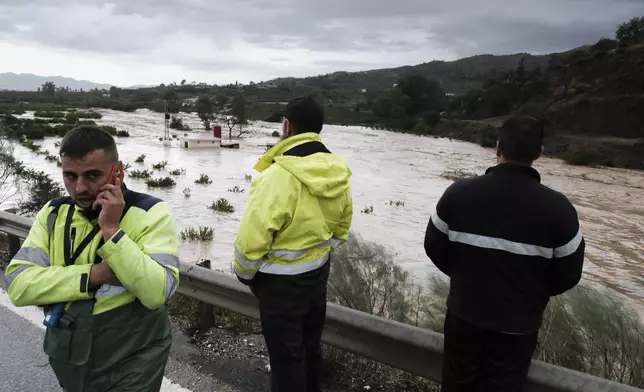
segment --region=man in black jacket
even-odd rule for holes
[[[488,169],[485,175],[455,182],[443,194],[429,222],[424,243],[426,253],[437,267],[451,279],[445,323],[445,348],[442,392],[471,391],[517,392],[522,389],[536,345],[543,312],[550,298],[573,288],[581,278],[585,246],[576,210],[565,196],[541,184],[539,174],[531,165],[542,154],[543,126],[538,120],[525,116],[516,116],[502,124],[496,150],[498,165]]]

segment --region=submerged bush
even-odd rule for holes
[[[74,111],[69,113],[72,115],[80,119],[100,119],[103,117],[102,114],[94,111],[86,111],[88,112],[82,111]]]
[[[34,117],[45,118],[62,118],[66,117],[64,112],[54,111],[37,111],[34,113]]]
[[[180,232],[180,238],[185,241],[185,240],[194,241],[201,241],[203,242],[208,241],[212,241],[214,238],[214,228],[205,226],[199,226],[198,228],[190,227],[185,229]]]
[[[146,170],[132,170],[134,171],[128,172],[128,176],[132,178],[145,179],[146,179],[150,178],[152,174],[150,171]]]
[[[118,136],[118,132],[116,127],[107,125],[102,125],[101,128],[108,133],[113,136]]]
[[[167,166],[168,162],[164,160],[165,161],[161,161],[152,165],[152,168],[156,170],[161,170],[165,168]]]
[[[141,154],[143,155],[139,155],[135,160],[135,163],[143,163],[146,157],[146,155],[145,154]]]
[[[199,178],[196,180],[195,181],[196,184],[200,184],[205,185],[210,184],[213,182],[209,177],[207,174],[201,174]]]
[[[478,176],[476,175],[478,174],[461,169],[454,169],[452,170],[448,170],[444,172],[439,176],[442,178],[448,180],[456,181],[462,179]]]
[[[234,212],[234,206],[232,206],[228,200],[224,198],[220,198],[215,202],[212,203],[208,208],[219,212],[230,213]]]
[[[160,178],[148,179],[145,184],[149,187],[154,188],[167,188],[172,187],[176,185],[176,183],[172,178],[168,177],[163,177],[165,178]]]
[[[244,193],[245,190],[239,187],[239,186],[235,186],[232,188],[228,189],[228,192],[235,193]]]

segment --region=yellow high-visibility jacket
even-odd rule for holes
[[[48,202],[37,214],[33,225],[21,248],[13,258],[4,274],[8,284],[8,295],[15,306],[35,306],[64,303],[92,298],[96,299],[92,314],[100,314],[131,303],[138,298],[145,307],[152,309],[160,308],[176,290],[179,282],[178,238],[176,226],[170,207],[167,203],[152,196],[132,191],[124,187],[124,195],[127,211],[120,224],[121,230],[105,243],[99,230],[72,265],[65,266],[65,251],[76,250],[97,223],[97,217],[89,219],[67,198]],[[101,259],[107,262],[123,286],[104,285],[95,290],[89,290],[89,275],[91,266]],[[70,226],[75,238],[72,250],[64,243],[71,240],[65,229],[69,208],[75,209]],[[50,237],[47,225],[48,216],[56,204],[60,205],[55,223]]]
[[[346,240],[352,222],[353,206],[350,185],[351,172],[343,158],[328,151],[321,143],[320,135],[313,133],[303,133],[281,141],[262,156],[254,168],[261,173],[254,181],[250,190],[248,203],[235,240],[234,271],[241,281],[250,283],[258,272],[276,275],[297,275],[318,269],[329,260],[329,252]],[[288,154],[297,147],[306,145],[314,149],[302,154]],[[322,148],[325,152],[315,152],[315,146]]]

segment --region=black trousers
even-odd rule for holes
[[[320,377],[322,359],[321,340],[326,314],[326,292],[307,298],[301,298],[296,301],[282,302],[271,300],[262,300],[260,295],[260,317],[264,335],[270,359],[272,392],[321,392]]]
[[[448,311],[445,321],[444,331],[445,339],[445,348],[443,370],[442,392],[519,392],[523,390],[532,356],[536,347],[538,334],[520,335],[506,334],[482,329],[463,320]]]

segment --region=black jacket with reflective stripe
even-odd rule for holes
[[[518,333],[530,333],[539,329],[543,312],[551,296],[563,293],[576,285],[581,277],[585,245],[576,210],[565,196],[541,184],[539,173],[531,167],[509,163],[504,163],[488,169],[485,175],[457,181],[448,188],[440,199],[428,225],[425,238],[425,251],[435,265],[451,278],[450,291],[447,305],[450,312],[479,327],[499,332]]]

